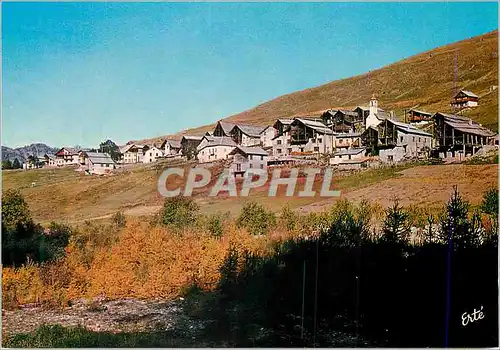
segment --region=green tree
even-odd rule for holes
[[[116,161],[120,160],[121,154],[119,148],[113,141],[109,139],[99,144],[99,152],[104,153],[108,153],[114,161]]]
[[[28,205],[19,190],[9,189],[3,193],[2,200],[2,224],[7,230],[16,229],[19,225],[27,227],[32,221],[31,214]]]
[[[498,193],[498,189],[494,188],[492,188],[485,192],[483,196],[483,200],[481,206],[481,210],[485,213],[489,215],[494,217],[498,217],[499,204]]]
[[[21,169],[22,167],[22,166],[19,160],[17,159],[19,158],[15,158],[12,164],[12,169]]]
[[[164,225],[173,227],[179,229],[183,228],[195,223],[197,214],[199,207],[191,198],[180,196],[175,196],[177,197],[166,198],[164,204],[163,208],[161,212],[161,221]]]
[[[12,169],[12,162],[9,160],[4,160],[6,161],[2,161],[2,169]]]
[[[274,227],[276,223],[276,219],[274,213],[268,211],[261,205],[254,202],[250,202],[245,204],[241,211],[236,223],[238,227],[242,227],[247,229],[250,234],[257,235],[266,234],[270,228]]]
[[[383,234],[382,240],[387,242],[398,243],[407,243],[409,238],[411,223],[408,212],[405,211],[404,208],[399,205],[399,200],[395,198],[393,205],[386,210],[386,217],[385,217],[382,230]]]
[[[456,186],[454,186],[454,191],[446,206],[446,211],[441,220],[440,227],[441,225],[440,237],[443,242],[448,242],[448,240],[451,236],[453,246],[457,249],[468,247],[477,243],[476,238],[471,232],[472,227],[468,217],[469,203],[460,196]]]

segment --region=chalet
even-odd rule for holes
[[[295,118],[290,127],[290,144],[292,152],[322,154],[331,153],[333,149],[334,145],[335,134],[324,124],[320,121],[303,118]]]
[[[248,125],[236,124],[231,131],[231,135],[236,144],[243,146],[253,146],[261,144],[261,134],[264,130],[264,127]]]
[[[269,125],[262,130],[260,134],[260,143],[264,148],[268,148],[273,146],[273,138],[277,135],[277,131],[273,126]]]
[[[156,162],[158,158],[165,156],[162,149],[155,146],[156,145],[151,145],[150,147],[149,145],[147,150],[145,150],[144,155],[142,161],[144,163],[149,163]]]
[[[200,143],[205,136],[193,135],[184,135],[181,140],[181,149],[182,155],[186,157],[188,160],[196,158],[197,152],[197,148]]]
[[[454,108],[460,109],[470,107],[476,107],[478,104],[478,96],[473,93],[469,91],[463,90],[462,90],[452,99],[451,106]]]
[[[338,149],[356,147],[360,147],[361,145],[361,137],[362,133],[340,133],[335,135],[335,148]]]
[[[388,119],[386,119],[375,127],[371,126],[364,132],[362,136],[364,144],[372,155],[378,154],[382,162],[398,162],[404,159],[426,157],[431,149],[431,143],[432,135],[411,125]]]
[[[201,142],[197,147],[197,158],[200,163],[206,163],[218,160],[226,159],[228,154],[236,147],[236,144],[231,137],[226,137],[204,136]]]
[[[369,113],[365,121],[365,129],[367,129],[372,126],[375,127],[385,120],[393,117],[393,113],[386,112],[378,108],[378,102],[374,94],[370,100],[370,102]]]
[[[49,167],[53,167],[56,166],[56,159],[55,155],[47,154],[45,154],[44,157],[45,161],[45,165]]]
[[[365,157],[366,149],[365,147],[359,147],[361,148],[357,148],[345,149],[335,152],[330,160],[330,164],[332,165],[336,165],[345,161],[351,160],[362,159]]]
[[[231,130],[233,129],[236,124],[231,123],[222,121],[219,121],[216,126],[211,136],[224,137],[231,137]]]
[[[167,139],[161,144],[160,148],[163,152],[165,156],[173,155],[177,155],[180,154],[181,150],[181,142],[176,140],[171,140]]]
[[[142,163],[144,158],[144,154],[149,148],[149,146],[145,145],[141,145],[133,143],[127,145],[120,149],[120,151],[123,156],[123,163],[126,164]]]
[[[457,151],[460,151],[464,156],[468,154],[474,154],[480,148],[485,145],[490,144],[495,135],[495,133],[479,124],[466,117],[438,112],[433,116],[434,124],[434,137],[436,141],[436,149],[439,153],[441,157],[455,157]]]
[[[278,119],[273,125],[273,127],[276,131],[276,136],[272,140],[272,153],[274,156],[281,157],[289,155],[292,151],[290,143],[290,127],[294,119]]]
[[[78,152],[76,149],[68,147],[64,147],[55,153],[56,158],[55,162],[57,166],[74,165],[80,164],[79,163],[79,159]]]
[[[92,152],[86,152],[84,153],[86,171],[91,174],[96,174],[100,175],[107,174],[111,173],[112,170],[116,169],[117,165],[116,164],[108,153]]]
[[[419,110],[415,109],[410,109],[407,113],[407,121],[410,123],[415,123],[432,121],[432,113]]]
[[[329,110],[325,112],[321,115],[321,118],[327,127],[328,127],[337,133],[350,133],[361,130],[363,127],[364,119],[362,115],[355,111],[345,110],[338,109],[340,110]]]
[[[228,157],[231,161],[230,171],[236,175],[245,173],[248,169],[267,169],[267,165],[268,153],[260,147],[253,147],[237,146],[229,153]]]

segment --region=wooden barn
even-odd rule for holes
[[[344,110],[338,109],[340,110],[329,110],[325,112],[321,115],[321,118],[326,125],[335,132],[340,133],[346,133],[358,131],[362,129],[364,120],[363,115],[360,115],[357,111]]]
[[[464,156],[468,154],[473,154],[484,145],[492,143],[495,133],[469,118],[439,112],[433,115],[434,125],[434,137],[436,141],[436,149],[442,156],[455,157],[455,152],[461,152]]]

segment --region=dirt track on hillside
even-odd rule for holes
[[[463,165],[455,164],[444,166],[424,166],[407,169],[401,172],[401,177],[393,178],[360,189],[343,191],[341,197],[350,200],[358,202],[364,199],[378,203],[383,206],[387,206],[392,203],[394,196],[399,197],[401,205],[437,206],[441,205],[449,199],[454,185],[458,186],[459,193],[473,204],[481,203],[483,193],[490,187],[498,187],[498,165],[484,166]],[[334,203],[337,199],[332,198],[317,202],[300,208],[300,212],[320,211]]]

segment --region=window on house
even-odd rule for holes
[[[403,142],[403,136],[400,137],[400,142]]]
[[[280,145],[282,144],[282,141],[281,140],[277,140],[277,144]]]
[[[415,142],[415,136],[413,136],[413,142]]]
[[[277,153],[280,154],[282,153],[282,150],[281,149],[277,149]]]
[[[263,154],[262,156],[261,154],[261,160],[265,159],[264,158]]]
[[[106,164],[106,167],[109,167],[109,164]]]
[[[264,167],[264,165],[262,164],[260,164],[260,169],[263,169]]]
[[[343,139],[339,139],[339,144],[342,144],[343,143]]]
[[[388,161],[392,162],[393,160],[393,155],[388,155],[387,157]]]
[[[253,166],[253,164],[251,162],[249,165],[249,168],[252,168]]]
[[[348,155],[348,159],[351,160],[351,155]]]
[[[250,156],[249,154],[249,159],[252,160],[253,159],[251,154]]]
[[[322,143],[322,139],[320,137],[318,140],[318,143]]]
[[[319,152],[319,147],[314,147],[314,152]]]
[[[419,136],[418,141],[419,142],[421,142],[421,138]]]

